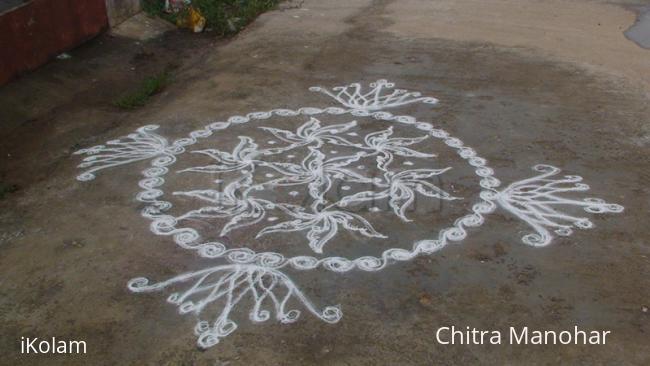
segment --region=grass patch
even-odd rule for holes
[[[202,15],[206,18],[206,28],[209,28],[221,35],[232,35],[238,32],[255,19],[258,15],[275,7],[281,0],[192,0],[192,6],[199,10]],[[176,23],[177,19],[186,15],[182,12],[177,14],[168,14],[164,12],[164,0],[143,0],[143,7],[145,11],[154,16],[158,16],[171,22]]]
[[[140,3],[142,4],[142,9],[148,14],[162,18],[170,22],[175,24],[177,19],[177,14],[169,14],[164,12],[164,6],[165,0],[144,0]]]
[[[134,109],[145,105],[150,98],[150,97],[164,89],[171,81],[171,75],[169,71],[165,71],[153,76],[145,78],[136,90],[122,96],[114,102],[114,105],[123,109]]]
[[[13,193],[17,191],[19,189],[17,185],[13,184],[8,184],[1,182],[0,183],[0,199],[4,199],[7,194]]]

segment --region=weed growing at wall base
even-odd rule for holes
[[[196,9],[205,17],[207,22],[206,26],[221,35],[230,35],[238,33],[244,27],[255,19],[258,15],[275,7],[281,1],[277,0],[194,0],[190,3]],[[146,12],[152,15],[161,17],[171,22],[175,23],[178,17],[184,17],[183,12],[175,14],[169,14],[164,12],[164,0],[144,0],[143,7]]]

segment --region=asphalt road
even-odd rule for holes
[[[605,364],[642,365],[650,363],[649,200],[650,158],[650,53],[625,37],[624,33],[635,21],[638,2],[562,1],[363,1],[293,2],[265,14],[233,39],[216,42],[212,36],[175,32],[145,42],[106,35],[71,53],[72,60],[57,61],[0,89],[0,178],[6,192],[0,202],[0,364],[241,365]],[[137,77],[172,64],[175,81],[140,110],[121,111],[110,102]],[[509,345],[509,329],[573,331],[575,326],[587,331],[609,331],[605,345]],[[120,165],[75,178],[98,163],[76,168],[85,156],[73,152],[117,139],[151,123],[161,128],[141,132],[128,157],[111,155]],[[412,93],[401,102],[354,97],[352,86],[338,99],[308,88],[319,85],[327,89],[358,82],[365,91],[384,78],[397,87],[439,100],[434,106]],[[86,341],[86,355],[21,355],[20,337]],[[435,338],[440,327],[503,332],[502,344],[445,345]],[[516,197],[546,184],[554,195],[551,203],[522,204]],[[520,181],[553,169],[530,170],[539,163],[563,170],[527,185]],[[586,217],[595,227],[560,236],[553,229],[586,225]],[[145,289],[138,276],[160,284],[159,291],[133,293]],[[372,190],[372,201],[357,195],[352,204],[340,204],[346,196]],[[256,312],[253,290],[268,297],[258,301],[270,313]],[[289,298],[286,308],[275,308],[272,295]],[[192,287],[205,274],[203,294]],[[182,293],[195,302],[179,308]],[[232,323],[217,321],[225,308]],[[593,196],[615,206],[582,200]],[[209,322],[194,334],[197,321]],[[526,235],[541,234],[537,242]]]

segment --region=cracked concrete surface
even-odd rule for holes
[[[650,53],[626,39],[622,33],[635,21],[635,14],[623,6],[640,4],[593,1],[341,1],[305,1],[300,7],[268,12],[232,40],[216,42],[207,37],[178,33],[145,44],[158,57],[179,59],[174,83],[142,109],[125,113],[109,105],[115,88],[148,68],[133,40],[105,37],[74,53],[70,63],[57,62],[0,89],[1,179],[20,188],[0,201],[0,312],[2,365],[61,364],[371,365],[474,364],[596,364],[641,365],[650,363],[648,297],[650,293],[649,200],[650,107],[648,102]],[[416,112],[454,134],[487,158],[505,183],[530,177],[530,166],[545,162],[562,168],[566,174],[580,174],[591,187],[590,194],[625,206],[625,213],[594,218],[597,228],[555,240],[548,248],[531,248],[519,241],[529,228],[504,212],[498,212],[459,245],[450,246],[435,255],[392,266],[377,273],[353,272],[341,275],[324,271],[291,272],[292,279],[319,305],[340,304],[345,317],[337,324],[326,324],[306,314],[295,324],[251,324],[242,308],[237,331],[209,350],[198,351],[192,331],[196,318],[177,314],[177,309],[164,301],[169,293],[133,294],[126,289],[127,280],[140,276],[162,279],[212,264],[176,246],[167,238],[153,236],[139,212],[141,204],[133,200],[142,164],[112,169],[88,184],[75,181],[79,159],[70,153],[124,135],[145,124],[157,123],[169,138],[177,138],[212,121],[252,111],[320,104],[324,100],[305,90],[312,85],[339,85],[355,81],[369,82],[383,77],[441,100],[436,109]],[[434,341],[436,328],[449,325],[505,330],[510,326],[543,329],[570,329],[574,326],[612,330],[611,342],[603,346],[443,346]],[[20,336],[56,337],[87,340],[89,353],[83,356],[19,355]]]

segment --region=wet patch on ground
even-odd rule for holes
[[[650,49],[650,6],[642,6],[636,8],[638,13],[636,22],[628,29],[624,33],[627,38],[643,48]]]

